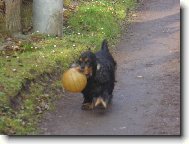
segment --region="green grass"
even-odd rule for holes
[[[113,8],[110,6],[106,5],[104,6],[102,2],[102,5],[99,5],[99,3],[90,3],[79,7],[78,12],[73,15],[69,20],[68,22],[72,29],[77,33],[89,33],[93,32],[98,33],[104,35],[109,38],[111,37],[115,37],[119,32],[119,28],[118,23],[114,20],[115,18],[112,13],[113,12]],[[112,10],[107,9],[110,7]]]
[[[118,0],[115,4],[113,0],[97,0],[95,1],[80,1],[80,4],[76,10],[68,20],[68,25],[64,26],[64,38],[58,38],[51,36],[43,35],[36,33],[29,36],[27,40],[21,40],[21,44],[20,47],[22,51],[12,51],[10,55],[5,52],[1,52],[0,59],[0,133],[7,134],[35,134],[37,122],[40,118],[41,114],[36,112],[36,107],[41,106],[41,100],[45,99],[45,103],[52,107],[51,101],[53,97],[58,98],[52,91],[47,98],[44,92],[46,87],[49,87],[43,82],[38,82],[30,84],[30,92],[28,93],[24,91],[22,92],[23,100],[20,109],[14,110],[10,104],[10,99],[15,97],[22,88],[25,83],[29,80],[30,81],[36,80],[41,75],[45,73],[52,73],[57,69],[61,70],[61,72],[68,68],[69,64],[73,62],[79,55],[83,51],[90,48],[94,51],[99,49],[102,41],[104,38],[108,39],[110,47],[114,43],[121,32],[120,24],[126,17],[126,8],[133,9],[136,5],[135,0]],[[50,85],[52,89],[56,90],[61,88],[61,84],[59,80]],[[44,111],[48,109],[43,109]]]

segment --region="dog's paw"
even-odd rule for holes
[[[93,103],[83,103],[81,107],[82,110],[92,110],[94,107]]]

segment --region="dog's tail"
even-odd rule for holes
[[[110,53],[108,47],[108,43],[106,39],[104,39],[102,43],[102,45],[101,50],[109,54],[106,55],[109,57],[109,60],[110,58],[113,63],[116,70],[117,69],[116,66],[117,68],[116,64],[117,65],[114,59]]]
[[[109,52],[108,45],[108,43],[106,39],[104,39],[102,43],[101,50],[108,52]]]

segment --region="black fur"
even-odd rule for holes
[[[92,103],[93,99],[98,97],[102,97],[105,101],[110,102],[110,101],[112,98],[112,94],[114,87],[115,79],[116,63],[109,51],[107,43],[107,39],[102,42],[101,50],[96,53],[91,52],[90,50],[83,53],[82,53],[80,58],[86,59],[85,58],[91,59],[89,60],[91,61],[84,63],[86,62],[79,62],[79,64],[82,70],[85,66],[90,67],[91,65],[92,69],[92,75],[89,76],[86,88],[82,91],[84,98],[83,104],[88,103]]]

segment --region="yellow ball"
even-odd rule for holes
[[[63,87],[68,91],[73,92],[80,92],[86,87],[87,83],[87,79],[85,75],[77,71],[76,68],[71,68],[69,69],[63,73],[62,79],[61,79]]]

